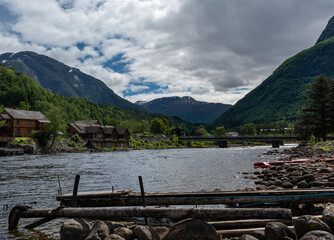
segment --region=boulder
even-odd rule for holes
[[[115,230],[111,233],[116,234],[122,237],[126,240],[131,240],[133,237],[133,231],[127,228],[123,227],[119,227],[115,229],[113,229]]]
[[[329,204],[331,205],[326,206],[322,214],[322,219],[331,229],[333,233],[334,231],[334,206],[333,204]]]
[[[169,228],[169,233],[162,239],[165,240],[173,240],[177,239],[188,240],[219,240],[222,238],[221,237],[212,226],[203,221],[199,219],[187,219],[182,221],[181,221],[171,226],[170,230]]]
[[[101,221],[97,221],[93,226],[91,231],[88,235],[85,240],[103,240],[108,236],[110,235],[110,232],[108,227],[105,222]]]
[[[164,237],[168,234],[169,230],[167,227],[153,227],[153,228],[157,233],[160,237],[160,239],[164,239],[162,238]]]
[[[268,240],[272,240],[291,239],[295,239],[295,235],[293,231],[290,229],[284,224],[280,222],[271,222],[267,224],[265,228],[265,239]]]
[[[299,179],[299,181],[305,180],[309,183],[310,182],[315,181],[315,176],[312,174],[308,174],[301,176]]]
[[[116,228],[121,227],[127,227],[127,225],[123,223],[115,222],[105,222],[107,225],[109,229],[110,233],[112,233]]]
[[[103,240],[126,240],[124,238],[116,234],[111,234],[106,238]]]
[[[253,236],[252,236],[248,234],[246,234],[242,235],[239,239],[240,240],[259,240]]]
[[[152,228],[148,226],[137,225],[133,230],[134,234],[138,240],[160,240],[160,237],[158,233]]]
[[[334,240],[334,236],[332,234],[325,231],[317,230],[313,231],[312,231],[305,234],[300,240]]]
[[[306,180],[303,180],[299,182],[298,181],[297,186],[299,188],[308,188],[309,187],[308,184]]]
[[[61,240],[84,240],[87,236],[89,233],[91,228],[89,224],[84,220],[83,219],[75,218],[76,219],[71,219],[65,222],[61,227],[60,232],[60,236]]]
[[[251,233],[250,234],[250,235],[258,239],[259,240],[265,240],[265,232],[260,230],[256,231],[255,231]]]
[[[308,232],[316,230],[320,230],[332,233],[331,230],[327,224],[318,218],[310,215],[303,215],[305,216],[301,216],[294,221],[294,227],[296,234],[298,238],[299,239]]]
[[[288,189],[293,188],[293,184],[287,181],[285,181],[284,183],[283,181],[282,187]]]

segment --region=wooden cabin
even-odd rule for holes
[[[4,138],[9,137],[31,137],[33,131],[43,130],[46,124],[50,122],[45,115],[38,111],[33,111],[21,110],[10,108],[4,108],[3,112],[0,115],[0,121],[4,121],[4,125],[0,126],[0,137]]]
[[[99,122],[95,120],[89,121],[79,121],[72,123],[68,125],[68,133],[72,135],[77,134],[84,140],[87,140],[93,146],[98,148],[105,147],[109,148],[114,147],[129,147],[130,135],[129,130],[121,128],[116,128],[112,126],[102,126]]]

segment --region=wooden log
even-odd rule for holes
[[[256,231],[263,231],[266,229],[264,228],[250,228],[248,229],[237,229],[221,230],[217,230],[218,233],[224,238],[239,237],[245,234],[249,234]],[[291,226],[287,226],[291,229],[293,229],[293,227]]]
[[[60,217],[75,218],[89,218],[93,219],[106,218],[135,217],[162,218],[179,219],[189,218],[212,219],[223,218],[228,220],[239,219],[245,219],[249,218],[254,219],[264,219],[268,216],[279,219],[291,219],[292,217],[290,209],[254,209],[248,208],[238,209],[216,208],[153,208],[133,207],[115,208],[110,207],[106,208],[68,208],[46,209],[34,209],[30,208],[24,209],[17,209],[14,219],[9,219],[9,221],[14,223],[10,225],[10,229],[15,228],[18,223],[18,218],[56,218]]]
[[[292,225],[292,219],[248,219],[246,220],[241,220],[225,221],[207,222],[217,230],[227,229],[231,229],[251,228],[265,227],[267,223],[272,222],[280,222],[285,224],[286,225]]]
[[[147,206],[152,205],[199,205],[222,204],[234,205],[235,204],[245,205],[249,204],[278,203],[311,203],[334,202],[334,191],[329,189],[327,190],[300,190],[278,191],[263,191],[241,192],[220,192],[198,193],[155,193],[145,194],[146,204]],[[107,192],[103,193],[96,192],[94,193],[78,193],[78,206],[87,207],[102,206],[142,206],[142,201],[140,193],[130,193],[126,195],[121,195],[117,196]],[[71,195],[65,194],[62,198],[61,205],[69,206],[72,199]],[[56,200],[61,200],[59,196]]]

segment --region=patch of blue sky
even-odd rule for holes
[[[11,11],[9,9],[5,4],[0,4],[0,22],[3,24],[8,23],[8,24],[17,22],[18,16]]]
[[[131,64],[131,61],[128,61],[124,59],[124,53],[119,53],[121,54],[118,54],[111,59],[103,63],[103,67],[105,68],[109,68],[118,73],[125,74],[123,73],[128,73],[129,71],[128,65]]]
[[[236,88],[235,91],[247,91],[251,89],[252,88]]]
[[[76,45],[77,48],[81,51],[85,48],[83,47],[89,46],[83,42],[78,42]]]
[[[132,82],[128,85],[130,85],[130,87],[122,92],[124,97],[129,96],[148,93],[156,93],[154,94],[160,93],[167,89],[167,86],[161,86],[157,84],[154,82],[140,82],[142,83],[134,82],[136,83]],[[131,90],[131,86],[133,86],[132,88]]]

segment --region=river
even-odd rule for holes
[[[0,239],[59,239],[59,231],[61,224],[64,220],[55,220],[39,227],[32,231],[23,229],[25,225],[32,223],[32,219],[20,219],[18,231],[8,233],[7,221],[9,212],[14,205],[25,204],[35,208],[50,207],[56,207],[60,204],[55,200],[58,189],[58,176],[59,176],[63,193],[72,192],[76,173],[81,175],[79,187],[79,191],[111,190],[113,186],[115,190],[130,189],[139,193],[138,175],[143,177],[145,192],[156,192],[181,191],[188,192],[204,190],[211,191],[216,189],[227,190],[234,190],[239,188],[254,187],[253,181],[244,179],[242,172],[253,172],[252,161],[273,160],[283,156],[269,155],[262,154],[273,149],[269,146],[252,147],[215,148],[191,149],[141,150],[123,152],[83,153],[71,154],[42,155],[29,155],[0,158]],[[279,152],[286,148],[291,148],[292,144],[279,148]]]

